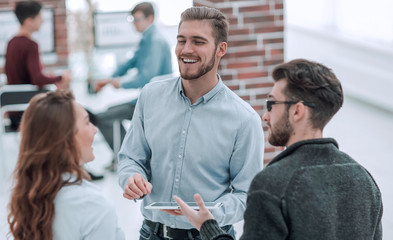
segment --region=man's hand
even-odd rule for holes
[[[97,92],[101,91],[103,87],[110,83],[112,81],[109,79],[101,79],[96,81],[95,82],[95,89]]]
[[[134,176],[128,178],[128,181],[124,190],[123,197],[124,197],[130,200],[138,199],[146,195],[151,193],[152,186],[153,185],[143,178],[141,174],[135,173]]]
[[[116,78],[117,79],[113,79],[111,82],[112,86],[117,89],[120,88],[120,78]]]
[[[60,90],[67,89],[69,89],[69,87],[71,80],[71,76],[70,72],[66,70],[66,71],[63,72],[61,79],[61,81],[60,81],[56,83],[55,82],[56,87]]]
[[[176,196],[174,196],[174,198],[179,205],[181,209],[182,213],[196,229],[200,230],[201,227],[204,222],[210,219],[214,219],[213,215],[211,213],[205,206],[201,196],[198,194],[194,194],[194,198],[199,207],[199,211],[193,209],[188,206],[183,200]]]

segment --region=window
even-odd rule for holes
[[[290,1],[286,1],[287,19],[287,23],[309,28],[314,28],[332,30],[338,33],[370,42],[379,43],[383,43],[392,46],[393,40],[393,14],[390,13],[393,8],[393,1],[389,0],[304,0]]]

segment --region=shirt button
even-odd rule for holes
[[[175,226],[176,225],[171,225],[171,228],[174,228]]]
[[[185,134],[185,130],[183,130],[182,133]]]
[[[177,177],[175,181],[178,182],[179,180]]]
[[[180,158],[183,156],[181,155],[177,156]]]

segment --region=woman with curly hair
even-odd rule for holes
[[[20,128],[21,132],[20,150],[15,171],[15,182],[9,207],[8,221],[10,225],[10,232],[16,240],[85,239],[124,239],[124,234],[118,226],[114,207],[99,190],[96,186],[88,181],[89,176],[81,166],[94,159],[92,144],[97,128],[90,122],[88,114],[82,106],[75,101],[71,91],[57,91],[37,95],[31,100],[29,106],[23,115]]]

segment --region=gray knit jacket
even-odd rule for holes
[[[382,212],[382,205],[381,194],[377,185],[368,171],[346,154],[339,151],[337,142],[330,138],[325,138],[300,141],[290,146],[271,161],[266,168],[257,175],[252,182],[248,193],[247,206],[244,217],[244,230],[241,239],[315,239],[341,239],[345,240],[352,239],[361,240],[382,239],[382,228],[381,224]],[[224,234],[218,227],[217,222],[210,220],[202,224],[201,231],[202,239],[233,239],[228,235]]]

